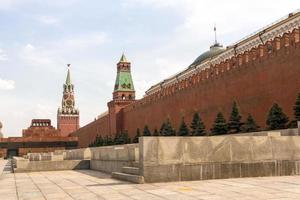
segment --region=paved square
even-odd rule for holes
[[[142,200],[167,199],[173,200],[180,199],[188,200],[199,199],[208,199],[212,200],[221,199],[241,199],[245,200],[252,199],[278,199],[282,200],[287,199],[300,199],[300,176],[246,178],[240,179],[231,179],[200,181],[180,182],[145,184],[139,185],[117,180],[111,179],[109,175],[100,172],[89,170],[81,170],[77,171],[63,171],[43,172],[21,173],[14,174],[12,173],[3,173],[0,180],[0,199],[7,200],[36,200],[49,199],[53,200],[57,199],[107,199],[111,200],[142,199]]]

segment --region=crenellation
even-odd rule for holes
[[[258,54],[259,58],[263,57],[264,56],[264,52],[266,47],[266,45],[262,45],[262,44],[258,46]]]
[[[249,61],[249,53],[247,50],[243,55],[243,59],[245,64],[247,64]]]
[[[288,33],[284,33],[282,38],[283,42],[283,46],[286,47],[288,47],[290,44],[290,34]]]
[[[257,59],[257,48],[252,48],[251,51],[251,60],[253,61]]]
[[[298,29],[294,29],[292,33],[292,36],[294,40],[294,43],[299,43],[299,38],[300,40],[299,35],[299,27]]]

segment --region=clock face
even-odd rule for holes
[[[68,94],[64,94],[63,98],[66,99],[70,96]]]
[[[73,102],[71,101],[73,100],[68,99],[66,102],[68,106],[71,106]]]

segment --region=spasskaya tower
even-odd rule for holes
[[[71,79],[70,70],[70,64],[68,64],[68,69],[66,81],[64,85],[63,86],[63,93],[62,104],[60,108],[58,109],[57,118],[57,127],[60,132],[62,136],[67,136],[74,131],[75,131],[80,128],[79,127],[79,110],[75,108],[74,86],[72,83]]]

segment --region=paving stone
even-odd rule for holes
[[[205,199],[210,200],[228,199],[232,200],[239,199],[247,200],[274,199],[278,199],[282,200],[287,199],[300,199],[300,176],[263,177],[247,178],[224,179],[214,180],[192,181],[145,184],[134,184],[127,182],[111,179],[109,175],[97,171],[87,170],[79,170],[77,171],[62,171],[44,172],[22,173],[18,174],[6,173],[2,174],[0,180],[0,199],[11,200],[38,200],[43,199],[52,200],[87,199],[91,200],[95,199],[102,200],[130,200],[134,199],[139,200],[162,200],[170,199],[174,200],[178,199],[183,200]]]

